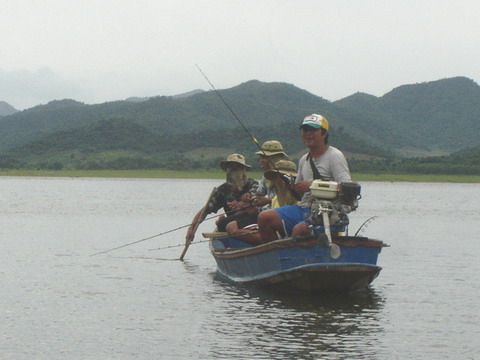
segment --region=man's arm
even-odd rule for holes
[[[347,161],[344,155],[341,151],[338,151],[335,155],[335,156],[332,162],[332,167],[331,169],[333,177],[334,180],[339,183],[351,181],[351,178],[349,169]]]
[[[305,192],[310,191],[310,187],[312,183],[312,181],[301,181],[299,182],[298,182],[294,185],[295,191],[299,194],[303,195]]]
[[[298,168],[298,172],[295,185],[294,186],[295,190],[299,195],[303,195],[306,192],[310,191],[310,187],[312,183],[312,179],[306,179],[304,178],[304,174],[305,172],[304,167],[306,163],[306,155],[304,155],[299,161]],[[313,179],[313,174],[312,177]]]
[[[198,227],[197,224],[200,224],[205,219],[207,214],[205,210],[204,212],[202,207],[194,217],[191,224],[188,229],[187,231],[186,238],[185,236],[186,243],[190,243],[193,241],[197,227]]]

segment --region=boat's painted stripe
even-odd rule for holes
[[[334,272],[359,271],[359,268],[363,268],[368,271],[371,270],[381,270],[380,266],[368,264],[360,263],[335,263],[321,264],[318,263],[314,264],[308,264],[299,266],[286,270],[277,270],[260,274],[259,275],[244,277],[233,277],[221,271],[220,267],[218,267],[218,271],[225,277],[235,282],[249,282],[262,280],[271,277],[278,275],[301,270],[304,271],[310,271],[314,269],[319,270],[326,271],[331,270]]]

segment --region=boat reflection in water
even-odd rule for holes
[[[212,298],[212,302],[221,302],[222,314],[221,318],[211,317],[207,326],[215,328],[221,338],[232,338],[232,342],[228,344],[223,343],[211,349],[212,355],[228,358],[237,352],[236,358],[287,358],[304,359],[373,358],[379,354],[379,344],[383,335],[382,316],[384,301],[380,293],[370,288],[348,294],[331,293],[325,294],[287,293],[249,284],[232,284],[224,281],[222,276],[217,272],[213,278],[218,291]],[[240,344],[245,345],[240,349],[235,348]],[[230,319],[227,323],[220,319]]]

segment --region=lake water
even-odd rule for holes
[[[183,244],[184,229],[98,256],[92,254],[188,224],[218,181],[204,180],[25,178],[4,178],[0,179],[0,277],[2,292],[0,299],[0,359],[480,359],[480,210],[480,184],[361,183],[363,198],[357,211],[351,215],[351,235],[368,217],[379,216],[365,228],[364,235],[383,240],[391,246],[382,250],[378,261],[383,270],[368,291],[353,295],[306,296],[280,294],[226,283],[216,277],[216,265],[205,242],[190,246],[184,262],[178,261],[183,245],[153,252],[149,249]],[[201,232],[213,230],[211,219],[200,226],[196,240],[202,240]]]

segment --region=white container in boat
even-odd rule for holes
[[[337,182],[333,181],[326,181],[317,179],[313,181],[310,187],[313,196],[318,199],[333,199],[337,197],[339,192],[339,186]]]

